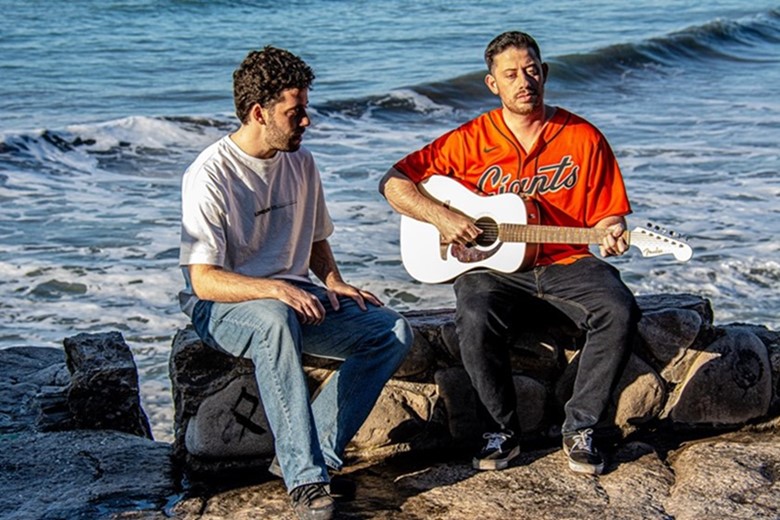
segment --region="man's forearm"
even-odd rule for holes
[[[435,222],[442,217],[442,206],[421,193],[417,187],[410,179],[392,167],[385,175],[380,184],[380,192],[386,199],[393,209],[402,214],[426,222]]]
[[[266,278],[255,278],[224,270],[216,266],[202,265],[190,265],[189,270],[193,288],[197,297],[201,299],[225,303],[234,303],[263,298],[277,298],[279,285],[282,281]]]
[[[337,282],[344,282],[339,271],[331,248],[327,240],[322,240],[313,243],[310,258],[310,270],[327,286]]]

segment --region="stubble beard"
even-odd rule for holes
[[[535,106],[529,103],[519,104],[516,103],[511,105],[507,105],[507,109],[511,112],[517,115],[525,116],[533,114],[535,110]]]
[[[513,98],[508,101],[510,102],[504,102],[505,107],[511,112],[517,115],[526,116],[531,115],[543,108],[544,105],[542,96],[538,94],[535,94],[532,101],[528,102],[518,102]]]
[[[301,148],[303,132],[286,132],[274,124],[270,124],[268,130],[268,139],[270,144],[275,150],[285,152],[295,152]]]

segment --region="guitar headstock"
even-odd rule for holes
[[[685,262],[691,259],[693,253],[691,247],[680,239],[674,232],[669,233],[663,232],[659,227],[650,225],[652,229],[637,227],[632,230],[630,236],[630,245],[638,248],[644,257],[649,257],[660,256],[666,254],[672,254],[679,261]]]

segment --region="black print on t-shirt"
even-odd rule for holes
[[[271,206],[257,211],[256,210],[254,214],[256,217],[269,212],[272,210],[279,209],[296,204],[297,202],[298,201],[293,201],[291,202],[285,203]]]

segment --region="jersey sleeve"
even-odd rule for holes
[[[588,178],[588,193],[586,205],[586,225],[590,227],[594,226],[603,219],[610,216],[624,216],[632,212],[621,172],[613,152],[605,137],[597,131],[598,140],[593,147]]]
[[[394,168],[405,175],[411,180],[416,183],[436,174],[454,176],[465,170],[466,158],[462,128],[457,128],[441,136],[417,151],[411,153],[396,163]]]

